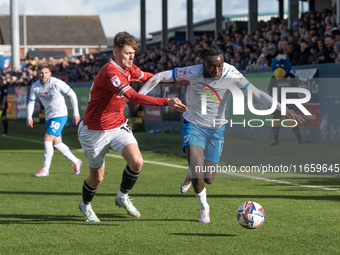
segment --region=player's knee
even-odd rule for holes
[[[104,178],[104,176],[99,176],[93,181],[95,182],[95,186],[97,187],[103,182]]]
[[[143,158],[141,157],[137,157],[139,158],[134,158],[132,162],[129,165],[130,168],[133,172],[138,173],[142,170],[143,162]]]
[[[90,175],[90,176],[86,181],[89,186],[94,189],[98,188],[103,181],[104,180],[104,176],[96,175]]]
[[[214,179],[215,178],[204,178],[204,182],[209,185],[213,183]]]

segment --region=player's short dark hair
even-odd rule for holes
[[[219,48],[215,46],[211,46],[207,48],[203,50],[203,51],[199,57],[203,59],[204,62],[206,60],[208,56],[214,56],[223,55],[223,52],[219,50]]]
[[[126,45],[131,46],[136,52],[138,49],[138,43],[135,37],[127,32],[125,31],[124,31],[116,34],[114,38],[114,48],[117,49],[121,49]]]
[[[37,71],[39,71],[45,68],[47,68],[51,71],[50,65],[48,63],[44,62],[42,64],[41,62],[38,66]]]

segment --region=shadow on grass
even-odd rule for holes
[[[69,215],[46,215],[20,214],[1,214],[0,217],[0,224],[45,224],[53,222],[53,223],[58,222],[63,224],[67,224],[72,223],[77,224],[81,222],[85,223],[83,218],[81,216]]]
[[[195,236],[212,237],[235,237],[238,235],[224,234],[217,234],[201,233],[202,234],[196,233],[173,233],[169,235],[187,236]]]
[[[81,214],[79,216],[71,215],[50,215],[16,214],[0,214],[0,224],[78,224],[76,225],[83,223],[83,225],[98,225],[98,223],[91,223],[85,222]],[[176,219],[136,219],[130,216],[119,214],[97,214],[98,218],[100,219],[103,224],[100,226],[120,226],[117,224],[107,224],[107,223],[128,221],[149,222],[154,222],[158,221],[163,222],[197,222],[196,220]]]
[[[226,194],[209,194],[209,198],[218,198],[222,199],[229,198],[234,198],[253,199],[257,198],[261,199],[266,198],[281,199],[304,200],[313,200],[320,201],[324,200],[327,201],[331,200],[336,201],[340,201],[340,195],[311,196],[289,195],[266,195],[244,194],[241,195],[235,194],[230,195]],[[21,191],[0,191],[0,194],[13,195],[28,195],[49,196],[81,196],[81,192],[43,192]],[[131,194],[131,197],[162,198],[176,198],[189,199],[193,199],[194,194],[182,195],[184,194],[141,194],[135,193],[137,194]],[[113,197],[117,194],[109,193],[97,193],[96,196]],[[307,189],[292,189],[292,191],[304,191]],[[286,185],[282,187],[287,187]]]
[[[104,218],[110,221],[135,221],[133,220],[140,222],[158,222],[156,221],[163,222],[197,222],[197,220],[179,219],[141,219],[137,219],[133,217],[127,215],[117,214],[97,214],[98,217],[102,222]],[[123,211],[122,212],[123,214]]]
[[[98,223],[91,223],[87,222],[86,223],[80,212],[79,216],[73,215],[50,215],[16,214],[0,214],[0,224],[75,224],[80,225],[78,224],[87,225],[98,225]],[[129,216],[125,216],[118,214],[98,214],[98,218],[100,219],[103,224],[100,226],[120,226],[117,224],[106,224],[114,221],[120,221],[135,220]]]

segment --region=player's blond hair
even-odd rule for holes
[[[37,71],[39,71],[45,68],[49,68],[47,69],[51,70],[50,67],[50,65],[48,63],[44,62],[42,64],[41,62],[38,66]]]
[[[136,52],[138,49],[138,43],[135,37],[127,32],[125,31],[124,31],[116,34],[114,38],[114,48],[119,50],[123,48],[126,45],[131,46]]]

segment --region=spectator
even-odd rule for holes
[[[228,33],[220,33],[214,34],[205,33],[195,39],[193,44],[171,40],[164,49],[154,48],[138,54],[136,54],[134,63],[144,70],[154,73],[164,70],[201,63],[200,55],[204,49],[212,45],[218,46],[225,54],[225,62],[235,64],[249,70],[248,62],[253,69],[264,67],[266,63],[270,65],[272,58],[278,54],[287,54],[293,65],[297,65],[306,64],[306,58],[308,63],[330,63],[336,61],[337,57],[335,53],[335,42],[340,42],[340,24],[335,24],[335,13],[327,10],[322,12],[315,11],[302,14],[301,19],[294,22],[292,29],[287,29],[287,20],[281,20],[274,18],[267,22],[261,21],[258,24],[258,28],[253,35],[248,35],[246,29],[237,29],[232,26],[229,27]],[[42,62],[48,62],[52,67],[52,72],[54,76],[59,78],[66,82],[91,81],[111,56],[102,53],[98,55],[91,54],[70,58],[66,57],[58,60],[52,58],[27,60],[26,64],[21,71],[17,70],[13,73],[9,72],[9,77],[6,76],[9,71],[3,70],[6,80],[9,79],[9,83],[26,86],[26,84],[30,85],[32,81],[37,80],[36,73],[36,66]],[[242,61],[236,61],[240,57],[233,54],[240,53]],[[256,53],[253,59],[249,56],[252,51]],[[263,55],[263,49],[268,49],[269,53]],[[14,82],[12,76],[18,77]],[[321,42],[324,35],[325,43]],[[304,42],[305,40],[308,45],[306,48]],[[308,48],[310,53],[308,58]]]
[[[314,43],[310,48],[310,52],[311,54],[308,59],[308,64],[313,64],[314,60],[315,53],[316,51],[316,47]]]
[[[303,36],[303,40],[305,40],[309,46],[310,46],[310,45],[312,42],[312,37],[309,32],[305,33]]]
[[[287,41],[282,41],[278,43],[278,48],[279,46],[278,50],[278,54],[288,55],[287,54]]]
[[[300,49],[299,56],[299,60],[297,65],[307,65],[308,63],[309,56],[311,55],[309,47],[309,44],[304,40],[303,39],[300,43]]]
[[[288,36],[286,32],[282,33],[280,37],[280,41],[287,41],[288,40]]]
[[[314,54],[314,57],[313,64],[324,63],[325,61],[325,49],[324,40],[322,38],[318,38],[316,42],[316,50]]]
[[[268,50],[269,54],[267,56],[268,61],[268,65],[270,66],[272,61],[278,54],[276,46],[274,44],[270,44],[272,45],[269,45]]]
[[[324,63],[334,63],[334,59],[333,55],[334,55],[333,45],[334,41],[332,37],[333,36],[327,35],[325,38],[325,54],[324,52],[325,59]]]
[[[340,41],[335,41],[337,42],[334,42],[333,46],[334,54],[333,56],[335,64],[336,63],[340,63]]]
[[[224,61],[229,64],[230,64],[230,59],[231,61],[232,56],[230,52],[225,52],[224,57]]]
[[[253,49],[249,54],[249,59],[247,63],[246,62],[246,66],[245,70],[253,70],[255,65],[256,65],[257,61],[255,52]]]
[[[234,65],[237,70],[242,71],[245,69],[244,59],[242,59],[241,53],[237,52],[235,54],[235,65]]]
[[[295,43],[291,41],[290,40],[287,44],[287,56],[290,61],[292,65],[293,66],[298,64],[299,60],[299,53],[295,48]]]
[[[234,66],[235,66],[236,62],[235,58],[231,58],[230,60],[230,64]]]
[[[270,65],[267,63],[269,62],[267,57],[264,56],[263,59],[263,61],[260,67],[260,69],[265,69],[270,68]]]

